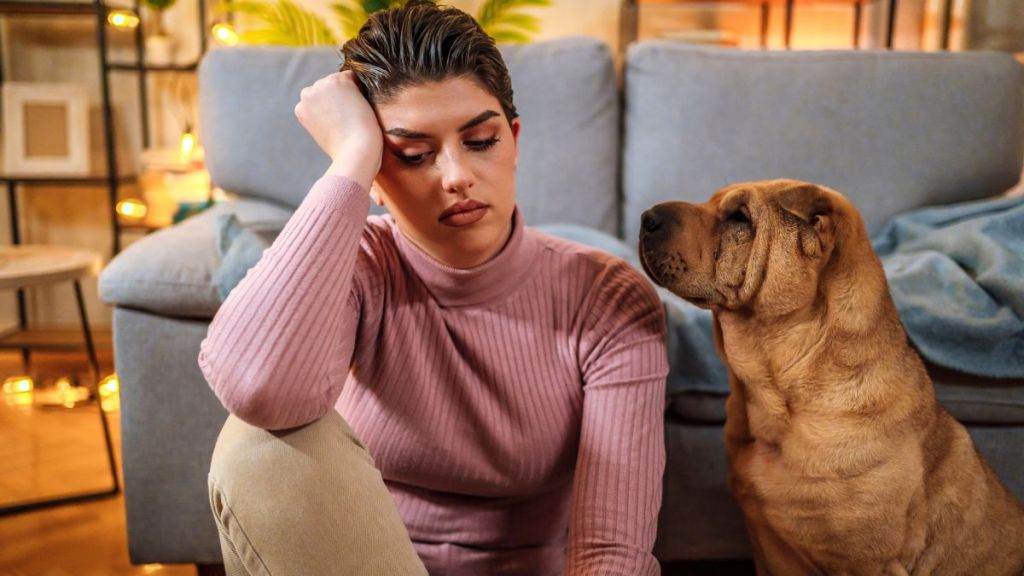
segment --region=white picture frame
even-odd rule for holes
[[[4,171],[7,176],[67,177],[87,176],[90,170],[88,119],[88,91],[85,85],[70,83],[7,82],[2,87],[3,109]]]

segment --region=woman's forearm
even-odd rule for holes
[[[345,379],[353,351],[359,311],[349,303],[357,252],[369,207],[369,197],[363,185],[343,176],[327,173],[317,181],[271,247],[229,295],[211,323],[200,350],[199,364],[211,388],[229,411],[253,425],[269,429],[289,428],[311,422],[326,413]]]

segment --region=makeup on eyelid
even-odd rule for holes
[[[398,150],[391,149],[392,154],[404,163],[410,166],[415,166],[420,165],[433,150],[427,150],[419,153],[413,154],[404,153]],[[478,140],[465,140],[463,143],[470,151],[481,152],[488,150],[502,140],[499,137],[495,136],[490,138]]]

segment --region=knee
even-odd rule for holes
[[[236,476],[257,473],[262,465],[270,465],[273,458],[270,432],[248,424],[235,416],[230,414],[217,439],[210,465],[210,476],[217,478],[221,484]]]
[[[229,492],[242,487],[259,490],[272,489],[282,483],[302,483],[329,471],[335,466],[347,464],[373,466],[372,459],[340,414],[332,409],[319,419],[302,427],[279,431],[269,431],[251,425],[232,415],[228,417],[217,440],[210,466],[210,479],[218,484],[221,490]]]

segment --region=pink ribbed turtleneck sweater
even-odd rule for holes
[[[663,416],[666,361],[663,314],[655,291],[637,271],[610,255],[524,227],[517,211],[510,241],[492,260],[471,270],[442,266],[405,237],[390,217],[368,217],[368,193],[349,179],[328,175],[316,182],[279,237],[221,306],[202,345],[199,361],[208,382],[228,410],[253,425],[276,430],[311,422],[335,407],[366,445],[382,474],[420,556],[432,575],[658,575],[658,564],[652,555],[664,463]]]

